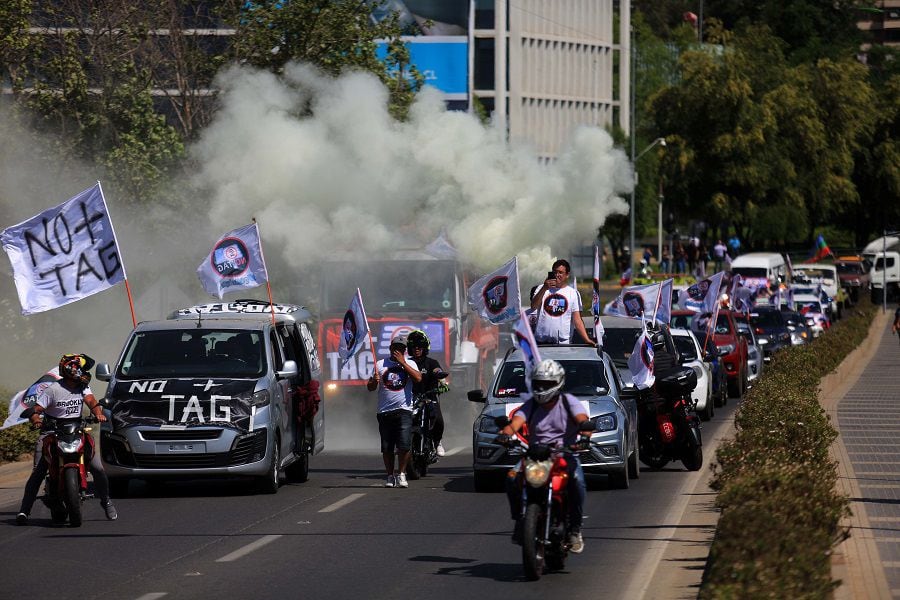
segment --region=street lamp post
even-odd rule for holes
[[[666,146],[666,140],[661,137],[657,138],[640,152],[637,156],[634,156],[634,136],[632,136],[632,165],[634,169],[634,183],[630,198],[630,215],[629,264],[634,274],[635,260],[635,193],[638,180],[638,175],[636,167],[637,161],[651,149],[658,144],[662,147]]]

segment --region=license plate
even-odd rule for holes
[[[193,442],[191,443],[167,443],[157,444],[157,451],[164,453],[205,453],[205,442]]]

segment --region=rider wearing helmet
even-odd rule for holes
[[[438,394],[444,390],[444,385],[436,375],[442,371],[438,361],[428,356],[431,342],[423,330],[414,330],[407,335],[408,353],[422,374],[422,381],[413,385],[413,394],[427,394],[433,401],[429,406],[430,413],[429,420],[431,424],[431,437],[435,445],[436,452],[439,457],[444,456],[445,452],[441,442],[444,431],[444,423]]]
[[[498,440],[502,443],[528,424],[528,443],[559,444],[568,447],[576,442],[580,424],[589,419],[582,403],[570,394],[562,392],[565,381],[565,371],[557,361],[545,359],[536,366],[531,374],[533,395],[514,414],[510,423],[502,430]],[[570,550],[574,553],[581,553],[584,547],[581,529],[586,488],[584,475],[576,453],[566,457],[569,471],[569,488]],[[513,538],[514,543],[521,543],[522,527],[521,489],[517,479],[520,475],[507,478],[507,490],[512,518],[517,521]]]
[[[36,444],[33,470],[26,484],[20,510],[16,517],[16,523],[20,525],[26,524],[41,483],[48,471],[49,466],[42,453],[43,441],[47,434],[43,427],[42,413],[57,420],[80,419],[82,411],[82,405],[86,405],[99,422],[103,422],[107,420],[99,404],[88,385],[91,379],[90,370],[96,361],[84,354],[66,354],[61,357],[55,373],[49,373],[56,380],[38,389],[33,407],[23,412],[23,416],[28,418],[33,427],[42,427],[42,433]],[[108,480],[100,460],[99,452],[95,452],[93,443],[89,442],[85,457],[94,481],[95,493],[101,500],[107,519],[114,521],[117,517],[117,512],[110,500]]]

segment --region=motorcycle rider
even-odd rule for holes
[[[446,390],[446,386],[436,375],[443,372],[438,361],[428,356],[431,342],[423,330],[414,330],[408,334],[407,339],[408,352],[413,361],[422,373],[422,381],[413,385],[413,394],[427,394],[432,401],[429,405],[428,421],[430,425],[431,438],[434,443],[437,455],[442,458],[445,454],[445,450],[441,442],[445,426],[439,401],[438,394]]]
[[[99,421],[103,423],[107,420],[98,402],[88,384],[91,378],[89,371],[96,361],[84,354],[66,354],[61,357],[58,368],[61,379],[46,386],[40,393],[29,417],[32,427],[42,427],[42,432],[36,443],[33,470],[26,484],[20,510],[16,517],[16,524],[21,525],[26,524],[41,484],[49,469],[49,465],[42,452],[44,438],[48,435],[43,426],[42,413],[55,419],[80,419],[83,403]],[[100,497],[102,506],[108,520],[117,520],[117,512],[109,497],[109,484],[98,453],[90,442],[84,459],[90,461],[88,466],[93,478],[96,495]]]
[[[589,419],[583,404],[572,395],[561,391],[565,381],[565,370],[556,360],[544,359],[532,371],[532,396],[514,414],[510,423],[502,429],[497,439],[503,445],[527,423],[529,443],[556,444],[567,448],[576,442],[579,425]],[[577,454],[571,453],[566,456],[569,477],[568,482],[570,532],[569,537],[570,551],[577,554],[583,552],[584,544],[581,530],[586,486],[583,471]],[[507,481],[507,493],[512,517],[516,522],[513,537],[513,543],[522,544],[521,473],[511,471]]]

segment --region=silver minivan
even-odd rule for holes
[[[97,364],[97,379],[110,382],[103,402],[111,413],[110,425],[101,432],[101,455],[114,495],[125,495],[131,479],[149,480],[209,476],[243,476],[255,478],[261,492],[276,493],[283,478],[301,482],[308,478],[309,456],[324,450],[324,408],[310,401],[321,377],[321,367],[312,332],[311,316],[306,309],[293,305],[273,305],[255,300],[201,305],[178,310],[166,320],[139,323],[127,341],[113,371],[106,363]]]

